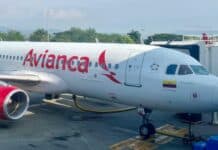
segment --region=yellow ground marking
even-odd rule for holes
[[[30,116],[36,114],[30,111],[28,111],[23,115],[26,116]]]
[[[161,145],[171,142],[173,139],[174,138],[185,138],[185,136],[188,132],[187,129],[183,128],[176,128],[176,127],[172,125],[167,124],[165,125],[160,127],[156,129],[156,131],[157,133],[153,136],[146,140],[142,140],[139,136],[131,138],[128,139],[117,143],[111,146],[110,147],[111,150],[127,150],[125,149],[132,150],[152,150],[156,149]]]

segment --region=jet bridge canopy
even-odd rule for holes
[[[167,48],[171,48],[185,53],[191,56],[197,60],[200,61],[200,47],[201,49],[199,42],[186,42],[182,41],[180,42],[174,41],[176,42],[172,41],[173,42],[165,41],[155,41],[150,44],[152,45],[159,46]]]

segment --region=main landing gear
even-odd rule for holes
[[[150,118],[149,120],[150,115],[152,112],[152,110],[142,107],[142,106],[141,104],[138,108],[138,113],[142,118],[142,124],[139,128],[139,134],[143,139],[147,139],[156,133],[154,125],[151,123],[150,122]]]

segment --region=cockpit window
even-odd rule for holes
[[[166,74],[170,75],[174,75],[176,73],[177,65],[176,64],[172,64],[168,66],[166,72]]]
[[[193,73],[189,67],[187,66],[189,65],[180,65],[180,67],[178,73],[180,75],[185,75],[192,74]]]
[[[203,66],[197,65],[191,65],[191,67],[195,74],[200,75],[208,75],[209,73]]]

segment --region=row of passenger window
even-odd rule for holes
[[[95,66],[93,67],[98,67],[99,66],[98,62],[95,62],[94,64],[91,62],[89,62],[89,66],[90,68],[93,64]],[[113,65],[110,63],[108,63],[107,66],[109,69],[112,69]],[[114,69],[119,69],[119,64],[115,64],[114,67]],[[107,67],[102,64],[101,68],[102,67],[105,68],[103,67]]]
[[[0,55],[0,59],[6,59],[11,60],[15,60],[20,61],[18,60],[22,61],[23,60],[23,56],[14,56],[4,55]]]
[[[114,64],[114,65],[110,63],[106,64],[102,64],[101,66],[102,68],[106,68],[107,67],[109,69],[113,69],[111,68],[118,69],[119,69],[119,64]],[[98,64],[98,62],[94,62],[90,61],[89,63],[89,67],[93,67],[92,66],[96,68],[101,65]],[[72,61],[72,65],[78,65],[82,62],[79,61]],[[64,63],[64,61],[61,61],[61,63]]]
[[[208,75],[209,73],[203,66],[197,65],[179,65],[178,74],[179,75],[184,75],[193,74],[193,72],[198,75]],[[171,75],[175,75],[178,67],[178,65],[174,64],[172,64],[168,66],[166,72],[166,74]]]

